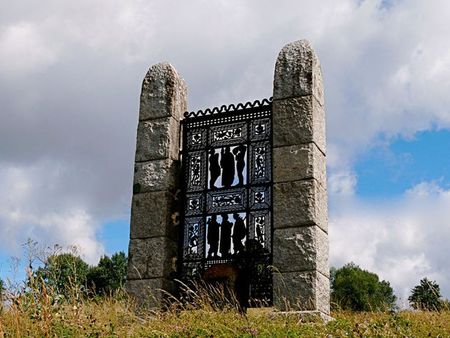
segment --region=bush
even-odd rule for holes
[[[66,297],[73,296],[74,291],[77,293],[83,290],[86,284],[89,267],[80,257],[71,253],[63,253],[59,254],[55,254],[48,257],[43,267],[38,268],[33,277],[37,283],[44,283],[46,287],[51,287],[55,292]]]
[[[435,281],[431,281],[424,277],[420,282],[420,284],[416,286],[411,290],[411,294],[408,300],[411,306],[415,309],[433,311],[439,311],[442,306],[440,290],[439,285]]]
[[[100,260],[97,266],[91,267],[78,256],[71,253],[54,254],[48,257],[43,267],[38,268],[33,275],[33,279],[36,284],[41,287],[50,287],[58,294],[68,297],[73,296],[77,292],[77,298],[80,294],[86,295],[88,290],[90,295],[104,295],[120,289],[124,284],[126,280],[127,262],[127,256],[122,252],[118,252],[111,257],[103,256]]]
[[[121,288],[124,284],[126,280],[127,266],[127,258],[124,252],[119,252],[114,254],[110,259],[108,256],[103,256],[96,267],[92,267],[89,271],[87,277],[87,283],[89,288],[95,293],[99,295],[110,293]]]
[[[332,289],[331,298],[335,306],[344,310],[361,311],[384,311],[394,309],[396,298],[388,281],[380,281],[378,276],[374,273],[362,269],[353,263],[349,263],[341,268],[331,270]]]

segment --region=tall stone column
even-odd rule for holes
[[[180,121],[187,108],[187,87],[172,65],[164,62],[151,67],[143,80],[140,102],[139,119],[137,134],[132,203],[128,271],[126,288],[129,293],[135,296],[139,303],[152,307],[162,307],[164,290],[170,292],[174,291],[173,277],[176,272],[178,208],[178,181],[180,166],[179,156],[180,138]]]
[[[326,169],[325,155],[326,151],[324,99],[320,62],[309,42],[302,40],[287,44],[280,52],[275,67],[273,101],[273,159],[274,201],[273,208],[274,220],[273,254],[274,276],[274,305],[281,310],[309,311],[325,315],[329,315],[329,280]]]

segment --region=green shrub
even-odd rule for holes
[[[395,306],[396,297],[393,292],[392,288],[388,282],[384,280],[380,281],[378,276],[374,273],[362,269],[353,263],[350,263],[339,269],[332,269],[331,274],[331,285],[332,289],[331,296],[334,306],[344,310],[359,311],[384,311],[393,309]]]
[[[93,293],[100,295],[104,295],[120,289],[124,284],[126,280],[127,266],[127,258],[124,252],[119,252],[112,255],[111,258],[107,256],[103,256],[100,260],[97,266],[90,268],[90,269],[87,275],[87,284]]]
[[[57,294],[62,295],[68,298],[76,294],[76,296],[85,289],[89,267],[80,257],[71,253],[62,253],[58,254],[55,254],[48,257],[43,267],[39,267],[33,275],[34,280],[37,284],[42,283],[47,287],[52,288]]]
[[[420,284],[416,286],[411,290],[411,294],[408,299],[411,306],[415,309],[433,311],[439,311],[443,304],[440,299],[441,298],[440,287],[435,281],[431,281],[424,277],[420,282]]]

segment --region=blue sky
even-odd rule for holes
[[[364,198],[373,198],[394,197],[400,195],[406,190],[424,181],[436,181],[443,187],[447,188],[450,183],[450,130],[444,129],[423,132],[419,132],[410,138],[399,138],[387,144],[374,147],[357,158],[354,169],[358,179],[355,193]]]
[[[129,226],[130,225],[129,216],[124,219],[118,220],[111,222],[105,223],[102,228],[98,236],[101,241],[105,243],[105,249],[107,254],[110,255],[114,254],[115,252],[122,251],[128,254],[128,250]]]
[[[0,4],[0,190],[0,277],[8,275],[8,256],[23,256],[22,244],[30,237],[44,247],[77,245],[84,260],[94,265],[101,255],[127,249],[135,141],[141,82],[149,66],[161,61],[170,61],[186,81],[189,89],[189,110],[271,97],[274,64],[278,53],[285,44],[303,38],[310,40],[320,58],[324,77],[327,118],[327,158],[331,265],[338,266],[352,261],[390,281],[403,300],[410,289],[425,275],[441,284],[444,295],[450,298],[450,268],[445,260],[450,254],[450,226],[449,142],[450,138],[450,48],[447,42],[450,34],[450,3],[445,0],[400,0],[396,1],[366,0],[283,1],[274,6],[270,0],[218,1],[193,0],[189,2],[134,0],[81,0],[74,3],[53,1],[37,4],[30,0]]]

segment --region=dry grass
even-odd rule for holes
[[[450,337],[450,311],[432,312],[415,312],[405,311],[393,314],[385,313],[361,313],[339,312],[331,314],[336,320],[325,324],[321,322],[311,323],[303,323],[294,317],[272,316],[270,311],[258,310],[251,311],[245,316],[240,314],[233,302],[224,302],[223,291],[214,290],[214,295],[210,298],[207,291],[194,294],[189,303],[183,304],[176,302],[165,312],[138,311],[133,301],[122,292],[110,297],[95,299],[84,299],[75,289],[70,300],[64,300],[46,287],[40,289],[31,287],[17,295],[6,293],[6,303],[0,311],[0,337]]]
[[[294,317],[275,316],[265,308],[249,311],[245,316],[240,313],[235,299],[230,298],[230,291],[206,285],[186,288],[183,302],[172,299],[166,311],[144,311],[136,306],[135,302],[122,291],[108,297],[96,298],[86,298],[85,293],[75,284],[69,285],[64,297],[34,277],[30,268],[27,285],[10,285],[0,301],[0,338],[5,337],[450,337],[450,312],[449,303],[445,304],[446,310],[440,312],[404,311],[396,313],[383,313],[377,312],[355,313],[339,311],[331,314],[336,319],[326,324],[320,321],[305,323]]]

